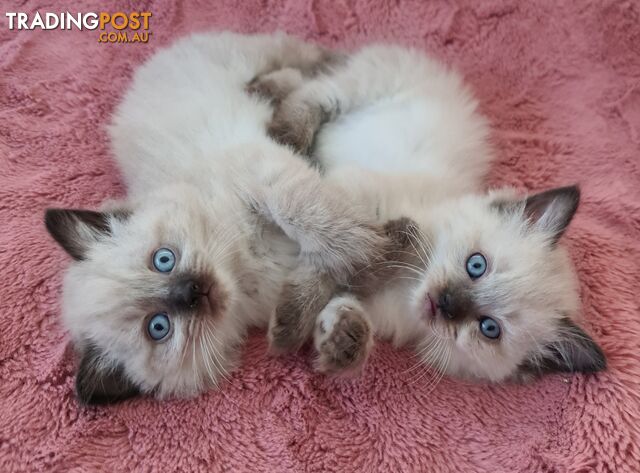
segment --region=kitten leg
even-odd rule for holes
[[[340,188],[322,179],[318,171],[309,167],[303,160],[279,146],[273,145],[273,149],[268,149],[266,144],[259,149],[260,155],[251,162],[251,180],[258,179],[254,183],[243,181],[242,175],[248,177],[246,172],[238,172],[235,181],[238,190],[244,194],[250,208],[279,226],[287,236],[299,244],[303,264],[309,264],[318,274],[327,273],[339,284],[345,284],[354,270],[367,264],[381,252],[385,245],[385,236],[381,230],[373,225],[362,209],[352,204]],[[269,159],[263,159],[266,152]]]
[[[246,90],[249,94],[253,94],[277,104],[296,89],[302,86],[304,82],[322,73],[326,73],[344,60],[345,55],[339,52],[328,50],[313,44],[289,38],[290,42],[283,52],[279,60],[274,62],[269,69],[257,75],[246,85]]]
[[[347,102],[347,90],[342,83],[349,77],[345,74],[352,71],[348,64],[331,75],[322,75],[315,79],[306,82],[292,92],[277,105],[268,129],[268,134],[279,143],[292,147],[295,152],[307,156],[311,154],[316,133],[324,123],[331,121],[342,111],[341,102]]]
[[[247,84],[246,89],[248,93],[269,101],[276,106],[287,96],[304,83],[304,77],[302,72],[298,69],[288,67],[257,76]]]
[[[266,140],[264,145],[234,162],[233,181],[238,196],[245,200],[248,209],[279,226],[282,231],[300,246],[299,269],[293,273],[280,298],[280,302],[269,324],[269,338],[274,352],[281,352],[296,349],[309,338],[315,317],[328,301],[338,285],[344,285],[359,268],[367,267],[384,249],[386,245],[384,232],[372,224],[362,209],[352,204],[341,189],[322,179],[321,174],[291,152]]]
[[[321,50],[320,54],[306,54],[297,64],[288,60],[289,64],[281,69],[270,70],[254,77],[247,85],[246,90],[249,94],[258,96],[269,101],[277,107],[285,98],[295,90],[300,88],[307,81],[320,74],[328,73],[331,69],[344,61],[345,56],[340,52]]]
[[[277,353],[298,350],[309,338],[318,314],[328,303],[340,286],[329,274],[318,272],[306,267],[302,267],[294,271],[280,296],[280,301],[270,321],[268,334],[271,350]],[[356,296],[365,298],[384,285],[385,281],[394,278],[402,269],[402,262],[409,263],[418,268],[422,262],[415,249],[421,246],[414,228],[418,228],[413,220],[403,217],[387,222],[382,228],[385,246],[378,255],[372,255],[367,263],[351,273],[347,288]],[[385,261],[392,261],[396,264],[386,265]]]
[[[237,188],[247,201],[248,207],[279,226],[287,236],[300,245],[300,266],[291,276],[280,297],[279,303],[269,322],[268,335],[273,352],[294,351],[309,339],[316,316],[328,302],[338,286],[347,284],[354,273],[376,261],[387,245],[385,233],[371,223],[369,217],[357,206],[353,205],[341,189],[322,179],[321,175],[297,156],[279,146],[272,144],[273,149],[264,145],[259,151],[260,155],[268,154],[270,159],[251,159],[250,164],[238,163],[242,170],[251,165],[251,180],[257,178],[258,182],[249,182],[246,170],[237,172],[235,179]]]
[[[314,344],[318,354],[315,366],[318,371],[329,374],[335,374],[359,370],[365,362],[373,345],[372,329],[360,302],[354,297],[350,295],[342,295],[334,298],[318,315],[314,332]]]
[[[278,53],[278,57],[272,63],[270,69],[262,72],[264,74],[286,68],[293,69],[297,69],[304,78],[311,78],[331,70],[334,67],[344,62],[345,54],[338,51],[333,51],[312,43],[308,43],[291,36],[287,36],[282,48]]]
[[[336,290],[336,284],[332,277],[324,273],[320,273],[310,266],[303,265],[292,272],[289,282],[285,285],[280,296],[280,302],[270,320],[268,328],[268,337],[270,349],[273,353],[279,354],[296,351],[312,336],[315,321],[317,316],[330,300]]]
[[[327,109],[323,108],[318,102],[314,102],[305,98],[308,87],[304,86],[289,95],[279,103],[274,112],[271,122],[268,127],[268,134],[278,143],[291,147],[295,152],[305,156],[310,156],[312,151],[316,133],[325,122],[329,121],[331,116]]]

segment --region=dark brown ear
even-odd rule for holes
[[[401,217],[396,219],[387,221],[383,228],[386,235],[389,239],[394,249],[404,249],[409,247],[416,238],[418,238],[418,225],[411,219],[407,217]]]
[[[578,207],[580,198],[580,193],[579,186],[571,186],[558,188],[532,195],[526,198],[524,213],[525,217],[533,223],[537,229],[551,235],[551,243],[555,245],[571,221]]]
[[[568,318],[562,318],[558,329],[560,336],[559,340],[546,346],[546,352],[543,357],[525,362],[522,367],[523,371],[538,373],[538,374],[559,372],[574,373],[572,372],[591,373],[606,370],[606,359],[602,350],[590,336]]]
[[[112,218],[125,219],[129,216],[127,211],[120,211],[109,213],[86,210],[66,209],[60,209],[52,208],[45,211],[45,226],[54,239],[76,260],[83,260],[88,250],[92,244],[111,234],[110,222]]]
[[[109,404],[121,401],[139,394],[139,389],[126,377],[122,365],[114,364],[105,358],[99,349],[93,345],[89,345],[84,349],[78,371],[76,375],[76,390],[79,400],[84,404],[90,405]]]

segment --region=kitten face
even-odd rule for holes
[[[413,305],[430,329],[422,347],[426,362],[451,375],[497,381],[513,378],[522,378],[545,371],[596,371],[604,368],[605,360],[600,348],[570,320],[579,308],[577,283],[568,255],[556,243],[576,210],[579,196],[577,188],[563,188],[520,201],[500,195],[491,194],[483,198],[472,196],[444,204],[431,213],[428,228],[437,229],[430,239],[434,245],[420,252],[428,267],[415,290]]]
[[[63,318],[82,356],[77,378],[77,390],[81,400],[88,403],[116,401],[140,392],[151,393],[159,397],[172,395],[189,396],[218,383],[233,362],[233,348],[241,338],[243,329],[235,318],[228,315],[235,310],[237,288],[235,283],[242,254],[242,239],[228,218],[204,218],[206,204],[188,189],[163,193],[129,211],[105,213],[65,210],[48,210],[46,217],[47,227],[56,240],[75,258],[64,280]]]

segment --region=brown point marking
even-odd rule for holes
[[[270,348],[275,354],[296,351],[311,337],[316,317],[329,301],[335,290],[336,284],[328,274],[321,274],[314,277],[286,284],[283,290],[275,313],[270,322],[269,333]]]
[[[81,360],[76,377],[76,390],[79,400],[84,404],[109,404],[121,401],[139,394],[139,390],[127,377],[121,364],[114,364],[106,361],[104,355],[96,346],[89,344],[83,351]]]

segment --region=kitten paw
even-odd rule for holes
[[[370,326],[364,315],[364,311],[356,301],[342,301],[338,299],[325,308],[318,318],[314,335],[316,348],[319,355],[316,361],[315,367],[318,371],[329,374],[335,374],[358,371],[362,367],[368,356],[372,345],[372,334]]]
[[[315,136],[316,133],[323,121],[323,113],[320,107],[314,107],[303,102],[293,103],[286,99],[276,110],[272,120],[268,128],[268,133],[273,139],[279,143],[290,147],[297,153],[307,156],[311,154]]]
[[[245,88],[246,92],[251,95],[255,95],[277,106],[283,100],[294,90],[302,85],[304,79],[302,73],[298,70],[291,68],[286,68],[256,76],[253,80],[249,82]]]

